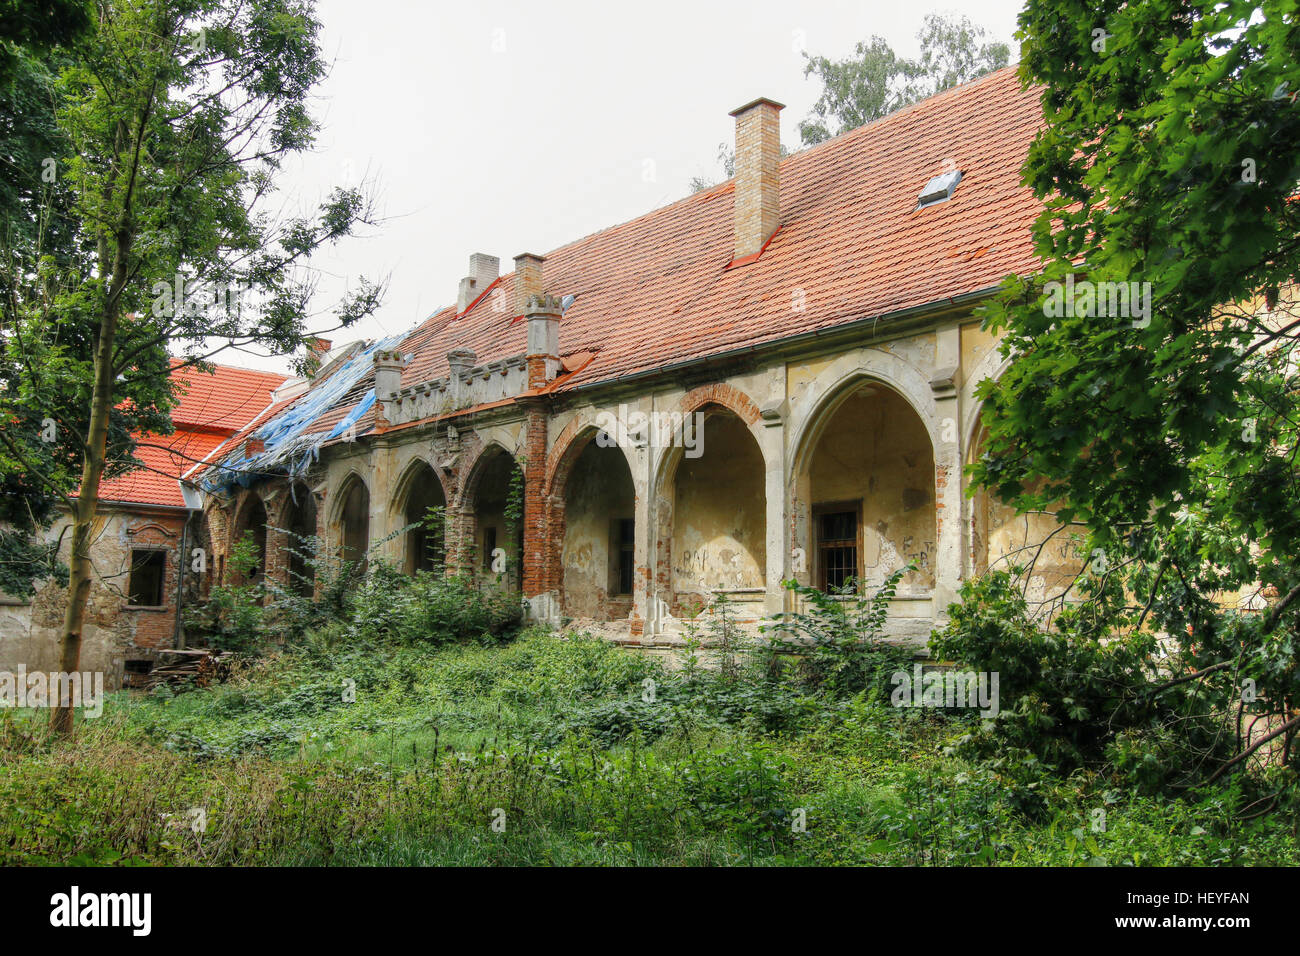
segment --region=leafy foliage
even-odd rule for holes
[[[783,584],[797,597],[802,609],[779,614],[775,624],[764,626],[770,640],[762,651],[767,671],[777,675],[789,669],[804,686],[835,696],[848,696],[865,692],[869,700],[888,700],[891,674],[910,663],[914,655],[909,647],[884,640],[883,633],[890,603],[903,576],[916,567],[910,565],[892,572],[875,592],[867,597],[854,579],[828,593],[790,579]]]
[[[1300,497],[1295,462],[1300,391],[1295,378],[1300,222],[1300,115],[1292,95],[1300,88],[1300,9],[1294,1],[1220,3],[1161,0],[1139,4],[1032,0],[1020,17],[1024,78],[1043,85],[1044,126],[1030,148],[1024,178],[1045,204],[1033,234],[1045,267],[1039,276],[1011,279],[984,318],[987,328],[1004,333],[1000,349],[1015,360],[1003,377],[980,385],[989,437],[986,456],[972,467],[973,479],[1024,511],[1056,506],[1058,517],[1087,530],[1086,549],[1106,558],[1072,617],[1102,641],[1145,632],[1169,634],[1177,652],[1161,664],[1166,677],[1195,675],[1200,716],[1214,715],[1228,726],[1236,754],[1225,763],[1196,759],[1208,778],[1246,763],[1264,742],[1243,737],[1243,716],[1265,709],[1282,735],[1280,759],[1295,768],[1300,590]],[[1137,315],[1114,300],[1061,308],[1060,291],[1076,281],[1149,292],[1149,309]],[[1184,745],[1198,741],[1194,720],[1181,732]]]
[[[817,75],[824,87],[809,116],[798,125],[803,143],[810,146],[868,123],[932,95],[1006,66],[1011,52],[1005,43],[984,40],[988,33],[965,17],[959,18],[928,14],[918,37],[923,54],[915,61],[897,55],[886,40],[878,36],[856,44],[853,55],[839,62],[805,53],[805,75]]]
[[[132,464],[132,432],[170,433],[172,350],[185,353],[184,364],[196,366],[230,343],[287,355],[305,343],[313,289],[309,257],[371,219],[369,200],[359,189],[334,190],[314,215],[282,217],[265,210],[284,158],[311,146],[316,128],[307,106],[310,92],[325,74],[313,4],[296,0],[103,0],[83,35],[74,29],[87,20],[83,5],[49,1],[35,20],[1,7],[6,52],[17,47],[18,82],[6,92],[20,105],[35,105],[33,121],[2,133],[18,143],[24,163],[7,189],[23,201],[5,217],[18,224],[0,239],[8,244],[0,326],[0,421],[0,473],[28,502],[39,493],[59,497],[73,515],[68,605],[61,654],[61,669],[76,670],[92,573],[89,550],[100,484],[105,476]],[[348,325],[375,309],[381,289],[363,280],[334,310],[339,324]],[[49,516],[33,504],[15,530],[32,534],[48,525]],[[66,731],[71,711],[58,707],[52,718]],[[61,38],[68,44],[34,61]],[[42,225],[58,220],[48,239]]]

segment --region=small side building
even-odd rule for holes
[[[80,669],[104,674],[106,688],[117,688],[147,674],[157,660],[159,650],[175,648],[182,639],[179,607],[183,574],[195,547],[207,547],[199,495],[187,476],[214,457],[232,437],[273,403],[273,393],[288,380],[281,374],[218,365],[211,374],[173,363],[180,401],[171,414],[176,430],[169,436],[141,435],[136,456],[145,466],[103,483],[92,548],[95,577],[89,600]],[[67,602],[67,589],[47,580],[29,601],[0,594],[0,671],[54,671],[59,669],[60,639]],[[61,541],[60,559],[69,561],[71,515],[61,516],[49,530],[50,539]]]

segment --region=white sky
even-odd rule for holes
[[[850,54],[855,43],[878,33],[904,56],[918,53],[915,36],[927,12],[959,13],[1011,44],[1021,0],[812,2],[805,0],[658,0],[653,5],[605,0],[506,2],[399,0],[318,0],[324,51],[334,67],[318,91],[315,113],[323,126],[315,150],[286,164],[281,187],[290,209],[309,209],[335,185],[373,178],[385,222],[317,260],[321,275],[316,307],[327,308],[356,276],[390,278],[385,303],[373,318],[330,335],[336,345],[408,330],[451,301],[473,251],[500,256],[503,273],[513,270],[513,256],[525,251],[539,254],[686,196],[693,176],[722,180],[717,146],[734,138],[730,110],[761,95],[783,102],[782,142],[797,147],[797,126],[821,92],[817,78],[804,76],[800,48],[838,60]],[[226,349],[214,361],[286,371],[287,361]]]

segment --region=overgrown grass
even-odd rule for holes
[[[1273,816],[1240,824],[1240,800],[1229,790],[1202,801],[1125,797],[1104,781],[1079,773],[1064,781],[1041,767],[974,762],[951,755],[954,743],[973,728],[967,719],[893,708],[867,694],[836,698],[749,670],[667,672],[656,659],[589,638],[532,631],[504,646],[332,646],[320,642],[243,668],[228,685],[173,695],[114,694],[100,720],[82,721],[72,741],[49,741],[38,722],[8,711],[0,716],[0,863],[481,865],[1084,864],[1297,864],[1294,821]],[[188,824],[190,808],[203,808],[207,827],[197,834]]]

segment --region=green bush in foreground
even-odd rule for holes
[[[8,712],[0,717],[0,863],[690,865],[879,864],[1300,864],[1290,820],[1277,814],[1241,823],[1246,797],[1229,789],[1205,801],[1128,796],[1087,771],[1065,779],[1040,767],[1031,774],[959,756],[951,748],[973,725],[972,720],[891,707],[860,694],[841,699],[770,680],[741,653],[737,670],[670,671],[654,658],[589,638],[530,629],[510,645],[387,644],[288,651],[239,669],[229,684],[175,695],[114,694],[101,720],[84,722],[68,743],[48,740],[41,724]],[[203,833],[189,826],[193,807],[206,814]]]

